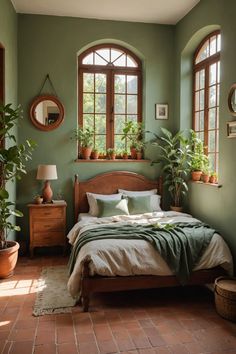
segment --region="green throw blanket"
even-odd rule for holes
[[[171,225],[168,224],[164,226],[156,225],[141,225],[123,224],[119,227],[112,225],[102,226],[83,232],[77,241],[72,250],[69,261],[69,268],[70,274],[72,273],[76,260],[78,254],[83,245],[91,241],[105,239],[141,239],[150,242],[166,262],[172,271],[178,278],[182,285],[186,284],[195,265],[196,265],[204,251],[209,244],[213,235],[216,231],[205,224],[198,222],[196,223],[178,223]]]

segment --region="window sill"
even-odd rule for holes
[[[75,162],[78,163],[124,163],[122,162],[127,163],[144,163],[151,162],[151,160],[145,159],[139,159],[141,160],[133,159],[117,159],[113,160],[109,159],[91,159],[87,160],[83,159],[76,159]]]
[[[210,182],[206,183],[201,181],[194,181],[190,180],[190,182],[194,184],[198,184],[205,185],[217,188],[221,188],[222,186],[221,184],[215,183],[208,183]]]

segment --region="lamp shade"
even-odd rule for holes
[[[41,180],[53,180],[57,179],[57,172],[56,165],[38,165],[37,175],[36,179]]]

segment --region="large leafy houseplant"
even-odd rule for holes
[[[21,227],[15,225],[14,218],[24,216],[21,212],[15,209],[15,203],[9,200],[9,194],[7,190],[7,182],[12,181],[15,179],[21,179],[22,174],[26,174],[25,162],[31,159],[32,153],[35,146],[34,142],[30,140],[26,140],[25,144],[17,144],[15,135],[14,134],[14,128],[22,117],[22,111],[20,107],[13,109],[10,103],[6,105],[0,105],[0,251],[9,248],[10,244],[7,240],[8,233],[12,230],[19,231]]]
[[[190,170],[190,163],[192,154],[191,143],[191,139],[185,137],[183,132],[177,132],[174,136],[171,132],[164,128],[161,128],[162,136],[153,133],[155,137],[152,141],[152,144],[158,146],[160,152],[160,156],[156,160],[152,161],[152,164],[157,163],[162,163],[162,171],[165,177],[164,185],[166,185],[172,199],[174,207],[181,207],[182,199],[186,194],[188,190],[187,181],[188,174]]]

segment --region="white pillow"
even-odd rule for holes
[[[99,211],[96,199],[105,200],[117,200],[117,201],[122,199],[122,194],[120,193],[112,194],[108,195],[98,194],[87,192],[86,193],[87,197],[89,206],[89,214],[92,216],[98,216],[99,212]]]
[[[131,196],[129,197],[136,196],[151,196],[151,206],[152,210],[157,212],[162,210],[160,206],[161,196],[157,194],[157,189],[148,190],[144,191],[131,191],[120,189],[118,189],[118,192],[123,194],[125,196]]]

